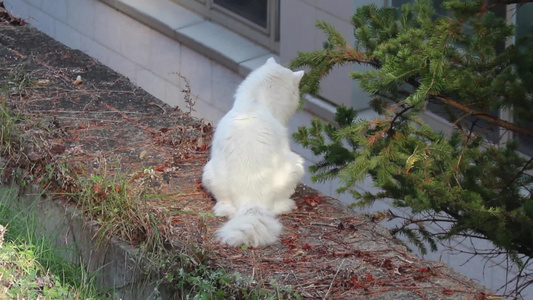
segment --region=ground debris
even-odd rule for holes
[[[21,169],[25,178],[46,187],[60,195],[79,192],[78,179],[105,167],[111,173],[120,171],[129,175],[129,181],[149,196],[145,203],[160,220],[159,229],[164,234],[167,245],[178,249],[184,245],[202,250],[195,261],[239,273],[252,279],[249,284],[275,289],[272,279],[280,285],[290,285],[305,299],[472,299],[487,291],[478,284],[463,277],[439,262],[430,262],[418,259],[395,241],[386,230],[366,217],[356,214],[335,199],[321,195],[311,188],[300,185],[293,196],[298,208],[279,217],[285,228],[279,243],[260,249],[250,247],[238,248],[218,244],[212,234],[226,221],[211,214],[214,201],[202,188],[200,180],[202,169],[208,158],[213,126],[177,109],[172,109],[134,85],[125,78],[78,51],[68,49],[29,26],[9,27],[0,25],[0,76],[11,79],[18,92],[9,95],[8,104],[15,113],[25,116],[14,124],[25,133],[18,152],[5,153],[4,178]],[[94,184],[91,191],[103,200],[113,192],[121,193],[121,187]],[[23,76],[13,77],[12,70],[18,70]],[[83,83],[77,84],[72,80],[83,77]],[[62,169],[62,165],[70,165],[70,171]]]
[[[20,26],[25,24],[25,23],[24,19],[18,17],[14,17],[11,12],[10,12],[6,9],[4,4],[3,1],[0,1],[0,20],[1,22],[5,22],[11,25],[18,25]]]

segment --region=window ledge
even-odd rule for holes
[[[168,0],[99,0],[102,2],[120,11],[134,19],[175,40],[236,72],[244,77],[265,62],[268,57],[276,57],[279,62],[279,57],[265,48],[219,25],[210,22],[194,12]]]

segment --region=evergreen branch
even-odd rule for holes
[[[441,96],[434,95],[435,98],[439,100],[448,105],[458,109],[468,114],[476,117],[493,125],[501,127],[516,133],[522,134],[528,136],[533,137],[533,131],[510,122],[491,116],[484,112],[475,110],[467,106],[457,102],[451,99]]]
[[[513,177],[501,191],[505,191],[511,186],[513,182],[521,176],[526,171],[529,166],[533,161],[533,157],[531,157],[524,165],[520,171]]]
[[[479,119],[476,119],[471,125],[468,134],[467,138],[466,138],[460,154],[457,160],[456,170],[459,170],[461,162],[462,162],[463,156],[467,148],[468,143],[471,141],[471,138],[474,131],[474,128]],[[458,186],[461,186],[460,181],[456,179]]]
[[[391,120],[389,130],[387,131],[391,132],[389,134],[391,137],[394,132],[394,131],[393,127],[395,123],[395,121],[405,113],[415,107],[414,105],[412,105],[405,107],[403,110],[396,114],[395,115],[393,119]]]
[[[417,0],[413,5],[405,4],[401,10],[370,5],[359,8],[353,18],[355,46],[347,45],[345,39],[330,25],[322,23],[319,27],[329,36],[322,50],[298,54],[292,65],[311,67],[304,78],[301,92],[317,93],[320,82],[334,67],[348,63],[369,66],[368,70],[349,73],[351,78],[358,81],[361,88],[372,95],[371,108],[383,118],[371,121],[356,118],[350,114],[336,120],[336,126],[313,123],[309,128],[300,130],[295,137],[298,142],[324,159],[309,168],[314,179],[325,180],[338,176],[343,183],[338,192],[350,192],[357,201],[350,206],[366,207],[379,200],[390,202],[393,207],[408,208],[413,216],[391,231],[399,235],[403,234],[425,253],[428,244],[433,251],[436,241],[460,237],[466,241],[470,238],[489,240],[495,245],[493,253],[505,253],[520,267],[520,255],[533,257],[533,245],[530,238],[533,231],[533,199],[523,191],[533,191],[533,177],[529,173],[533,165],[533,157],[529,161],[519,156],[517,137],[503,148],[484,142],[479,129],[497,127],[533,138],[531,113],[533,109],[531,81],[533,58],[527,47],[532,40],[528,37],[520,44],[499,51],[502,42],[514,35],[513,27],[488,10],[500,5],[528,3],[533,0],[447,0],[441,6],[451,12],[445,16],[435,16],[431,0]],[[414,115],[424,108],[430,98],[438,100],[449,114],[449,118],[459,129],[449,137],[433,130]],[[510,122],[491,115],[493,111],[502,107],[514,107],[517,122]],[[380,192],[357,192],[354,184],[370,177]],[[430,231],[423,222],[441,227]],[[389,219],[396,219],[393,213],[388,213]],[[521,284],[530,278],[521,278]],[[487,254],[477,251],[476,255]]]
[[[344,61],[353,62],[364,65],[368,65],[373,67],[377,69],[381,67],[381,63],[374,58],[373,56],[369,55],[366,53],[361,52],[354,48],[346,44],[341,53],[343,57],[337,59],[341,59]]]

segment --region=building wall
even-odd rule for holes
[[[370,3],[380,6],[384,4],[385,0],[360,0],[336,1],[334,5],[330,1],[308,0],[295,0],[293,1],[280,1],[280,57],[282,63],[288,63],[295,57],[298,51],[309,51],[321,49],[326,36],[322,31],[316,28],[316,21],[321,20],[329,23],[339,30],[350,44],[354,44],[353,27],[350,20],[358,7]],[[358,84],[346,75],[355,70],[364,70],[366,67],[346,65],[333,70],[321,83],[321,90],[320,95],[326,99],[336,104],[343,104],[360,110],[368,109],[368,96],[359,88]]]
[[[180,73],[190,80],[192,92],[197,98],[194,115],[215,124],[232,106],[234,92],[247,72],[229,68],[228,64],[201,54],[188,43],[179,41],[170,33],[155,30],[122,12],[98,0],[6,0],[6,5],[16,16],[20,16],[45,33],[68,46],[82,51],[122,74],[153,95],[172,106],[186,107],[183,96],[184,81],[176,74]],[[313,26],[318,18],[334,24],[347,38],[353,38],[350,17],[358,6],[370,3],[383,4],[382,0],[368,0],[338,1],[333,6],[330,1],[310,0],[281,1],[281,28],[279,60],[287,64],[298,52],[319,49],[325,36]],[[430,253],[426,258],[443,261],[470,277],[478,280],[490,288],[497,288],[506,280],[502,267],[493,267],[495,262],[486,262],[477,257],[464,264],[471,255],[453,255],[447,248],[441,248],[438,252]],[[322,84],[322,96],[334,102],[348,104],[360,109],[366,109],[367,96],[345,75],[355,67],[343,67],[331,74]],[[339,182],[312,183],[307,173],[303,182],[346,203],[354,201],[349,194],[338,195],[334,192],[339,186]],[[194,25],[205,20],[193,13],[181,10],[173,14],[167,9],[160,9],[169,22],[187,22]],[[302,111],[297,113],[289,125],[292,133],[299,126],[308,125],[315,116],[312,111]],[[318,160],[311,152],[293,143],[292,148],[306,159],[307,167]],[[359,185],[360,191],[374,191],[371,182],[367,181]],[[248,61],[258,65],[266,60],[266,55]],[[385,204],[379,203],[368,211],[391,208]],[[368,117],[372,115],[368,110],[363,110],[360,115]],[[491,246],[478,241],[479,246]]]

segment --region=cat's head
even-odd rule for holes
[[[283,123],[287,124],[292,115],[295,113],[299,105],[299,83],[304,74],[304,71],[293,71],[277,63],[274,58],[269,58],[262,66],[250,73],[237,90],[236,99],[236,103],[239,101],[255,101],[264,105],[270,109],[271,113]]]

